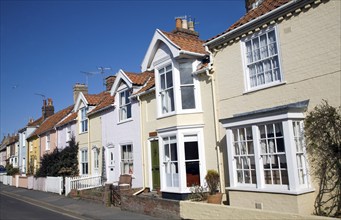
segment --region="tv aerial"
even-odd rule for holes
[[[104,67],[100,66],[102,67],[97,67],[97,70],[99,70],[99,72],[93,72],[79,71],[82,73],[86,76],[86,84],[88,87],[88,78],[91,76],[97,75],[101,74],[103,78],[103,85],[105,85],[104,79],[104,75],[106,70],[112,70],[112,68],[110,67]]]

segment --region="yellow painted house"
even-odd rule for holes
[[[26,140],[27,140],[27,145],[28,147],[26,151],[26,156],[27,160],[26,161],[27,173],[30,174],[35,174],[40,165],[40,158],[41,154],[40,149],[41,144],[40,141],[40,137],[36,134],[32,133]],[[43,101],[42,112],[42,116],[38,119],[34,121],[29,122],[27,126],[30,127],[38,127],[49,117],[54,114],[54,107],[52,101],[52,99],[48,99]]]
[[[270,0],[258,1],[250,0],[247,13],[224,32],[212,38],[204,44],[210,53],[212,68],[208,68],[215,83],[217,108],[220,125],[219,134],[221,138],[220,146],[224,151],[224,166],[226,173],[226,190],[229,206],[304,214],[312,214],[314,210],[314,201],[318,192],[318,182],[310,175],[307,157],[316,155],[306,155],[304,136],[304,117],[316,106],[326,99],[331,106],[339,107],[341,102],[340,55],[340,29],[340,1],[286,1]]]

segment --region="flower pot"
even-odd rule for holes
[[[208,203],[217,204],[221,204],[222,200],[222,198],[223,194],[221,193],[217,193],[213,195],[208,195],[207,201]]]

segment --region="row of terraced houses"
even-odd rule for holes
[[[21,173],[27,173],[30,167],[35,171],[39,168],[41,157],[57,148],[66,148],[73,135],[79,144],[78,158],[80,175],[100,175],[109,183],[117,181],[121,174],[132,174],[132,187],[160,190],[163,198],[184,200],[193,185],[205,185],[205,176],[208,169],[218,170],[220,177],[220,189],[229,205],[248,208],[261,208],[265,210],[280,211],[302,214],[312,214],[318,185],[313,176],[309,175],[309,162],[305,151],[303,122],[305,115],[324,100],[333,106],[340,106],[341,95],[340,84],[340,0],[308,0],[291,1],[286,0],[248,0],[246,4],[246,14],[222,33],[207,40],[201,40],[193,27],[193,22],[177,18],[174,31],[168,32],[156,29],[141,65],[141,73],[134,73],[121,69],[114,75],[106,78],[106,90],[98,94],[89,94],[85,84],[75,84],[73,90],[74,103],[55,113],[52,99],[44,100],[41,118],[31,121],[18,131],[17,137],[5,137],[1,149],[1,164],[8,162],[19,168]]]

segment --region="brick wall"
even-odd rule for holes
[[[161,217],[165,219],[180,219],[180,201],[162,199],[155,197],[146,196],[140,195],[141,196],[127,195],[121,195],[121,209],[123,210],[140,213],[156,217]]]

